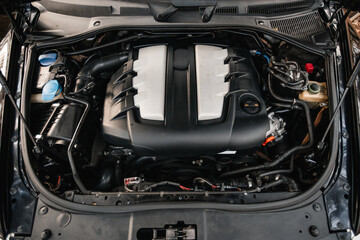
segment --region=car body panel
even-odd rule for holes
[[[305,202],[298,201],[296,205],[271,210],[270,206],[254,212],[258,206],[244,206],[236,204],[206,204],[183,202],[172,204],[167,203],[120,206],[88,206],[71,204],[51,198],[46,194],[40,193],[44,190],[32,181],[32,176],[26,173],[23,161],[27,161],[25,156],[21,156],[20,150],[27,151],[26,146],[20,149],[20,140],[26,136],[23,126],[8,104],[6,109],[10,119],[14,119],[15,125],[10,127],[11,131],[5,135],[7,140],[11,139],[8,145],[1,144],[3,153],[3,146],[9,146],[6,159],[14,159],[11,168],[2,160],[1,169],[14,169],[14,173],[8,186],[12,201],[12,217],[8,228],[9,238],[17,236],[28,236],[34,239],[40,239],[45,230],[49,230],[54,238],[75,239],[136,239],[137,231],[142,228],[161,228],[168,224],[174,224],[180,221],[196,225],[198,239],[258,239],[262,238],[275,239],[313,239],[312,230],[314,226],[321,232],[317,239],[350,239],[351,235],[352,224],[349,211],[349,200],[352,196],[348,187],[351,182],[349,171],[349,162],[359,149],[352,149],[349,144],[358,136],[358,132],[351,132],[351,125],[353,117],[350,111],[355,96],[347,100],[341,114],[341,124],[337,120],[334,126],[334,133],[338,127],[342,133],[336,143],[342,146],[336,159],[337,168],[328,170],[336,174],[331,182],[325,182],[327,187],[321,191],[313,191],[313,196],[308,198]],[[119,27],[114,21],[123,20],[122,24],[132,24],[132,28],[144,27],[144,20],[155,28],[183,27],[181,29],[192,28],[200,28],[200,23],[156,23],[152,16],[137,18],[138,22],[131,20],[127,17],[96,17],[85,20],[81,28],[82,38],[93,33]],[[21,73],[8,76],[15,94],[24,90],[22,83],[23,68],[31,56],[31,52],[36,45],[30,45],[26,48],[16,45],[18,53],[11,56],[20,56],[20,61],[10,61],[9,66],[12,72]],[[343,65],[348,64],[348,58],[341,61],[335,61],[347,51],[344,47],[336,52],[329,54],[331,59],[338,64],[333,67],[333,77],[342,81],[334,82],[333,93],[343,90],[344,81],[349,74],[349,69]],[[255,27],[264,31],[273,31],[266,26],[259,26],[259,18],[221,16],[215,19],[212,28],[222,26],[224,21],[228,21],[230,27]],[[36,47],[41,47],[46,45],[57,44],[62,41],[74,41],[80,36],[71,36],[78,32],[65,31],[68,25],[64,21],[64,25],[53,31],[54,35],[67,35],[65,38],[38,44]],[[289,41],[296,42],[291,37],[280,33],[273,33],[285,37],[289,37]],[[326,52],[324,46],[317,46],[320,52]],[[43,23],[52,17],[44,15]],[[51,28],[54,22],[49,22],[45,28]],[[100,26],[94,26],[97,21],[101,22]],[[37,192],[33,191],[34,187],[41,190]],[[68,22],[73,22],[76,17]]]

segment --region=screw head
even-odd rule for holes
[[[10,195],[15,195],[17,193],[17,189],[18,188],[14,187],[10,189]]]
[[[340,222],[338,222],[337,225],[338,228],[343,228],[343,224]]]
[[[98,26],[102,23],[99,21],[95,21],[93,24],[93,26]]]
[[[347,183],[346,182],[343,186],[343,189],[346,191],[350,191],[350,185]]]
[[[208,22],[210,19],[211,18],[207,15],[203,15],[202,20],[204,22]]]
[[[314,211],[319,212],[323,209],[322,208],[320,204],[318,203],[314,203],[313,206]]]
[[[44,206],[40,208],[39,213],[40,215],[44,215],[48,213],[48,208]]]
[[[23,224],[22,226],[21,224],[19,227],[18,225],[17,232],[19,232],[19,233],[23,232],[24,228]]]
[[[45,229],[41,234],[41,240],[48,240],[51,236],[51,231],[49,229]]]
[[[320,234],[320,233],[319,229],[315,226],[314,225],[310,227],[309,230],[310,234],[314,237],[318,237]]]

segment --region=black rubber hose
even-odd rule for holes
[[[140,157],[130,163],[133,164],[137,166],[142,166],[147,163],[149,162],[153,162],[157,159],[153,156],[142,156]]]
[[[139,35],[135,35],[127,37],[117,40],[98,46],[77,51],[73,52],[66,53],[65,55],[68,56],[72,56],[86,53],[95,51],[112,46],[123,43],[136,40],[141,38],[148,37],[148,36],[141,34],[137,34]]]
[[[286,79],[279,74],[275,73],[270,67],[268,67],[265,69],[275,77],[285,84],[292,85],[296,85],[299,83],[291,83]]]
[[[108,167],[103,169],[102,169],[99,181],[97,185],[91,190],[96,191],[104,192],[109,191],[110,191],[114,178],[114,173],[115,173],[114,169]]]
[[[283,97],[277,95],[272,88],[271,83],[271,79],[269,75],[268,82],[268,87],[269,91],[273,98],[278,101],[288,103],[301,105],[305,112],[307,125],[309,136],[309,142],[305,145],[296,146],[290,149],[281,155],[276,159],[272,162],[267,162],[263,164],[255,166],[248,167],[232,171],[226,172],[220,175],[220,178],[230,177],[231,176],[236,175],[247,172],[266,169],[271,168],[277,165],[295,153],[298,152],[307,150],[311,148],[314,142],[313,129],[313,125],[310,114],[310,110],[306,102],[296,99],[283,98]]]
[[[259,178],[262,178],[266,176],[281,174],[285,174],[293,172],[294,168],[294,155],[292,155],[291,158],[290,162],[290,166],[289,169],[284,169],[276,170],[265,172],[259,175]]]
[[[106,43],[102,45],[96,46],[89,48],[83,49],[78,51],[65,53],[65,56],[71,56],[83,54],[100,50],[106,48],[116,45],[134,41],[145,38],[151,39],[154,38],[162,38],[164,39],[177,36],[177,34],[173,34],[155,35],[145,35],[141,33],[139,34],[130,36],[107,43]]]
[[[312,146],[314,142],[313,127],[313,123],[312,123],[310,111],[309,107],[307,103],[298,99],[294,99],[286,98],[280,96],[276,94],[273,88],[272,88],[270,75],[269,74],[268,81],[268,89],[272,97],[278,101],[288,103],[294,105],[299,104],[297,105],[301,105],[305,113],[307,125],[309,136],[309,142],[305,145],[293,147],[293,148],[286,152],[273,162],[272,163],[276,162],[280,159],[281,161],[285,159],[281,156],[283,156],[286,158],[293,154],[294,153],[299,151],[303,151],[307,150],[312,147]]]
[[[95,59],[94,59],[90,61],[82,67],[76,78],[76,83],[75,87],[74,92],[77,92],[82,89],[86,87],[87,84],[93,80],[94,80],[94,77],[102,72],[104,72],[119,68],[127,61],[128,57],[128,55],[123,53],[118,53],[103,57]]]
[[[278,186],[282,184],[286,183],[286,180],[283,178],[280,179],[269,183],[267,183],[260,187],[256,187],[255,189],[240,191],[240,192],[251,193],[261,192],[261,191],[269,189],[273,187]]]
[[[299,106],[291,104],[283,103],[272,102],[268,102],[269,105],[277,107],[286,108],[291,110],[292,109],[301,110],[303,109]]]

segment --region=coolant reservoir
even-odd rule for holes
[[[327,103],[328,99],[327,92],[327,87],[325,82],[323,82],[309,81],[308,90],[304,91],[299,94],[299,99],[304,101],[308,103],[310,107],[310,108],[314,108],[318,107],[321,103]]]

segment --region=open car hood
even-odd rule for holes
[[[217,1],[215,0],[200,0],[196,1],[180,0],[170,0],[171,4],[175,6],[182,6],[180,5],[186,6],[184,5],[189,6],[189,4],[192,6],[200,4],[204,6],[216,5]],[[303,5],[301,4],[310,5],[316,2],[316,0],[308,0],[288,1],[284,0],[282,1],[259,1],[258,7],[259,6],[280,5],[281,5],[289,2],[294,3],[297,5]],[[340,2],[347,9],[351,10],[356,11],[360,10],[360,1],[348,0],[341,0],[337,2]],[[21,4],[26,3],[35,2],[35,0],[5,0],[5,5],[8,6],[17,7]],[[153,0],[147,1],[142,1],[145,3],[150,2],[154,2]],[[69,3],[69,1],[62,1],[65,3]],[[77,2],[81,4],[81,1]],[[102,2],[107,2],[105,1],[99,1]],[[56,1],[59,2],[63,2],[61,1]]]

